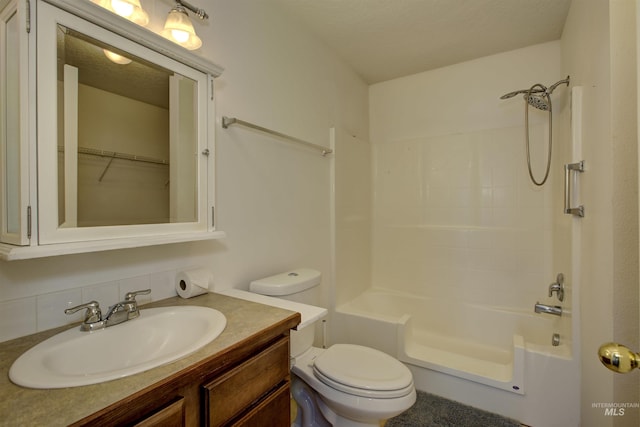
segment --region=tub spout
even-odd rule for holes
[[[562,315],[562,307],[560,306],[554,306],[543,304],[536,302],[534,309],[535,313],[545,313],[560,316]]]

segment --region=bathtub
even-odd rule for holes
[[[406,363],[413,372],[416,388],[515,419],[528,425],[563,426],[579,425],[579,365],[572,357],[570,334],[564,329],[570,321],[555,316],[536,314],[531,310],[516,310],[459,303],[415,296],[382,289],[369,289],[349,302],[336,307],[334,318],[340,326],[340,339],[382,350]],[[553,333],[560,333],[560,343],[556,346],[551,345]]]

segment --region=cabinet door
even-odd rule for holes
[[[281,387],[284,383],[288,391],[289,367],[289,343],[288,338],[284,338],[255,356],[210,383],[204,385],[204,414],[208,426],[215,427],[226,425],[230,420],[239,416],[251,408],[255,402],[264,400],[267,394],[273,394],[276,387]],[[281,407],[282,403],[281,399],[276,399],[274,404]],[[285,414],[288,420],[288,398],[287,396]],[[261,413],[268,413],[269,409],[262,408]],[[269,402],[273,401],[267,398]]]
[[[27,28],[29,11],[24,0],[0,1],[0,205],[1,209],[0,220],[0,241],[16,245],[25,245],[29,244],[28,225],[29,186],[28,181],[28,108],[28,37]]]
[[[205,153],[211,139],[207,118],[214,105],[208,91],[210,79],[208,75],[81,18],[39,1],[37,29],[38,136],[38,200],[39,204],[38,231],[40,244],[49,244],[187,233],[207,233],[209,218],[207,170],[212,163]],[[120,59],[112,60],[114,52]]]

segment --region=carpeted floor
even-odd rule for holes
[[[384,427],[505,427],[520,427],[520,423],[502,416],[474,408],[424,392],[418,391],[416,403],[407,411],[402,414],[387,421]]]

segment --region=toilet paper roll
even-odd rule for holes
[[[204,269],[193,269],[179,272],[176,276],[175,288],[179,296],[183,298],[191,298],[208,292],[210,281],[210,272]]]

